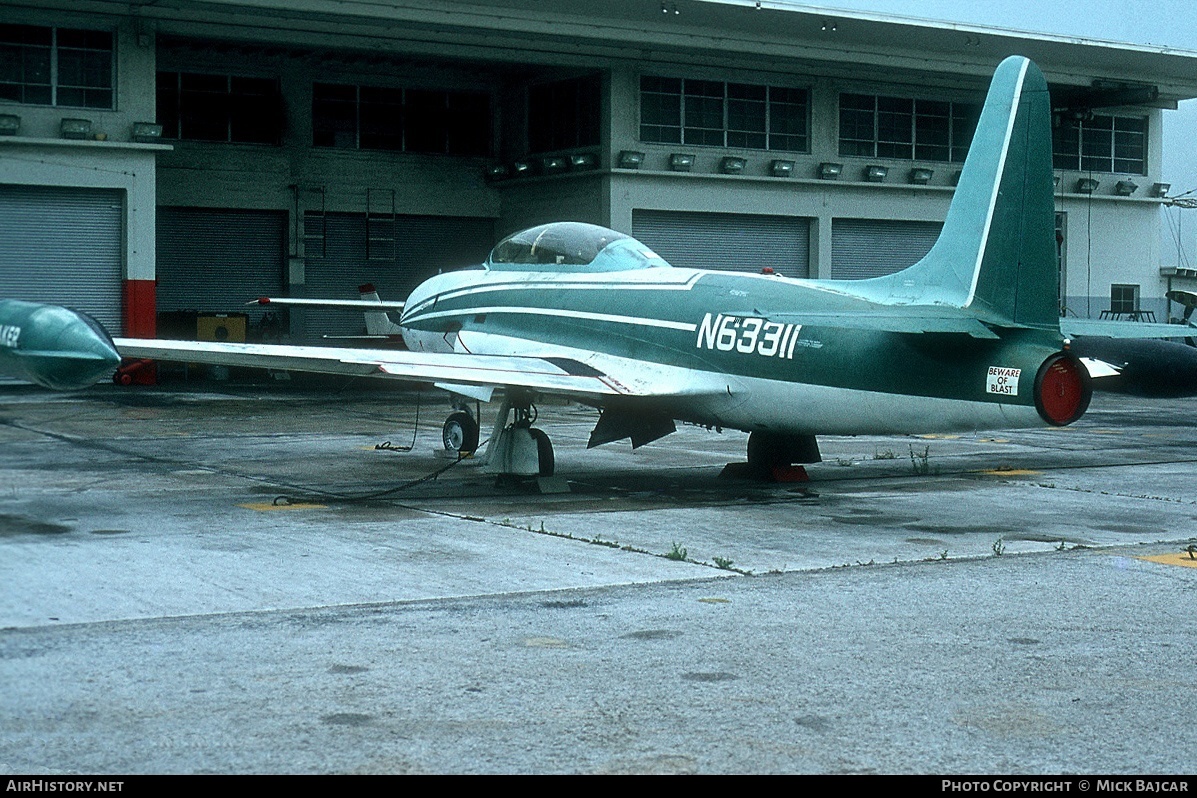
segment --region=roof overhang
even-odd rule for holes
[[[166,34],[246,41],[268,40],[295,45],[383,51],[401,46],[405,54],[529,64],[581,65],[595,61],[740,66],[757,70],[936,85],[985,84],[995,65],[1007,56],[1019,53],[1036,61],[1054,87],[1077,87],[1087,92],[1106,84],[1123,88],[1150,87],[1156,94],[1149,104],[1170,107],[1180,100],[1197,97],[1197,52],[824,8],[774,0],[557,0],[399,0],[385,3],[355,0],[30,0],[29,6],[134,17]]]

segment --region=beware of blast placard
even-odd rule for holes
[[[1021,369],[990,366],[988,370],[986,391],[990,393],[1014,396],[1018,396],[1018,381],[1021,373]]]

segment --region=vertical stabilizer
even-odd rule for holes
[[[996,70],[939,239],[923,259],[906,270],[871,281],[867,291],[878,300],[898,304],[942,304],[972,309],[982,320],[993,324],[1058,328],[1058,273],[1056,260],[1050,115],[1051,106],[1046,79],[1030,60],[1016,56],[1005,59]]]
[[[364,311],[364,318],[367,334],[373,336],[400,335],[401,331],[400,326],[392,322],[386,312],[381,309],[377,311]],[[360,299],[367,301],[381,302],[380,296],[372,284],[365,284],[358,287]]]

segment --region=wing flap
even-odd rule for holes
[[[820,313],[769,314],[769,319],[791,321],[814,327],[823,327],[917,334],[926,333],[943,333],[964,334],[981,339],[998,339],[998,335],[978,319],[963,315],[931,314],[912,311],[888,313],[848,313],[842,314]]]

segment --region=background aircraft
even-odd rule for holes
[[[489,401],[495,388],[504,388],[504,402],[487,455],[500,473],[545,475],[553,469],[548,435],[532,428],[538,394],[561,394],[602,409],[590,445],[630,438],[634,448],[673,431],[675,420],[747,430],[749,466],[763,476],[820,457],[814,435],[927,432],[1069,424],[1084,413],[1090,397],[1089,375],[1064,345],[1057,314],[1049,93],[1042,73],[1027,59],[1013,56],[997,67],[941,236],[926,258],[897,274],[861,281],[800,280],[774,276],[673,268],[638,241],[610,230],[580,223],[554,223],[518,233],[497,244],[484,268],[440,274],[422,284],[407,298],[400,323],[410,352],[120,339],[117,346],[125,356],[381,376],[432,383],[463,396]],[[477,420],[455,412],[466,450],[477,441]]]
[[[0,300],[0,374],[32,382],[56,390],[71,390],[85,388],[113,374],[121,359],[110,336],[99,323],[85,314],[62,307],[14,300]]]

